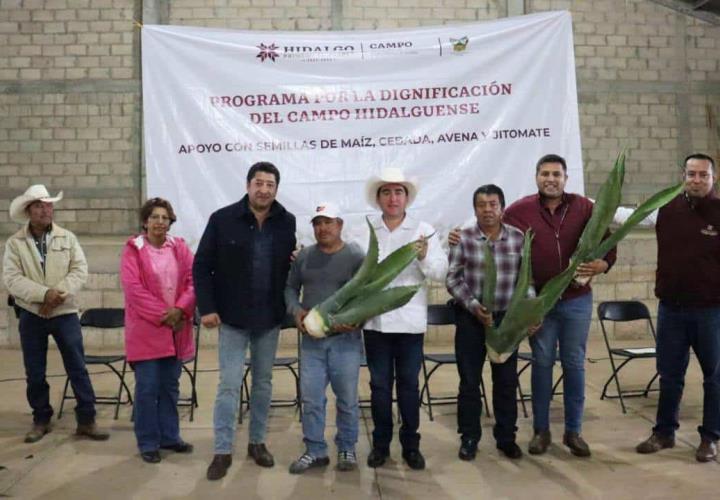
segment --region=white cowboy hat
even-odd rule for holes
[[[368,181],[366,185],[366,197],[369,204],[375,207],[380,208],[377,202],[377,197],[378,191],[384,184],[398,184],[402,185],[406,188],[408,201],[407,202],[408,207],[412,204],[418,192],[417,180],[406,177],[404,173],[401,169],[394,167],[386,167],[381,170],[380,176],[372,176]]]
[[[318,217],[324,217],[332,219],[342,218],[341,212],[338,206],[331,202],[323,202],[317,205],[313,215],[311,221]]]
[[[39,184],[30,186],[24,193],[12,200],[9,209],[9,214],[11,219],[16,222],[24,224],[29,220],[26,211],[27,206],[32,203],[39,200],[45,202],[53,203],[61,200],[64,192],[60,191],[55,197],[51,197],[48,191],[44,185]]]

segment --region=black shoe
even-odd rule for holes
[[[207,470],[206,474],[207,480],[218,480],[225,476],[228,468],[232,465],[232,454],[215,454],[213,459]]]
[[[674,435],[667,436],[653,432],[653,434],[646,440],[637,445],[636,448],[637,453],[644,454],[651,454],[666,448],[673,448],[675,445],[675,440]]]
[[[386,461],[389,456],[389,452],[390,451],[378,448],[373,448],[368,456],[367,461],[368,467],[375,468],[382,466]]]
[[[252,457],[257,465],[264,467],[274,467],[274,459],[272,455],[266,447],[264,443],[248,443],[248,456]]]
[[[478,441],[474,439],[470,438],[462,438],[461,441],[461,445],[458,452],[458,457],[462,460],[466,461],[470,461],[475,460],[478,446]]]
[[[191,444],[181,440],[180,442],[170,445],[164,445],[160,446],[161,449],[173,451],[177,453],[192,453],[195,447]]]
[[[142,460],[148,463],[160,463],[161,461],[161,457],[159,451],[156,450],[154,451],[141,452],[140,455],[142,459]]]
[[[521,448],[513,441],[509,442],[497,443],[496,448],[502,452],[507,458],[514,459],[520,459],[523,454]]]
[[[419,450],[405,450],[402,454],[403,459],[405,460],[410,468],[414,470],[421,470],[425,469],[425,460],[423,456]]]
[[[544,454],[547,450],[550,445],[552,440],[550,430],[541,431],[535,430],[534,435],[529,444],[528,450],[530,454],[537,455]]]
[[[47,433],[51,432],[51,427],[49,422],[47,423],[33,423],[32,429],[25,435],[24,442],[27,443],[33,443],[38,441],[44,437]]]
[[[86,437],[92,440],[99,441],[106,441],[109,437],[109,433],[98,428],[96,424],[94,422],[86,424],[78,424],[76,430],[76,436]]]
[[[589,446],[579,434],[575,432],[565,432],[563,439],[563,443],[570,448],[572,454],[578,457],[591,457],[591,452]]]

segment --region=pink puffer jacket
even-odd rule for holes
[[[172,246],[178,266],[178,282],[175,306],[183,310],[186,319],[184,329],[174,333],[171,328],[161,323],[161,319],[168,308],[162,298],[161,286],[153,270],[148,249],[149,243],[143,235],[130,238],[127,242],[122,253],[120,275],[125,298],[125,348],[127,360],[131,362],[174,356],[182,360],[192,359],[195,351],[192,320],[195,308],[195,296],[192,277],[193,254],[182,239],[168,235],[168,240]]]

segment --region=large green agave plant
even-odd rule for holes
[[[361,266],[350,281],[320,304],[312,308],[303,321],[306,330],[312,337],[321,338],[334,334],[333,330],[336,325],[357,325],[373,317],[403,306],[409,302],[422,285],[402,286],[385,289],[418,255],[416,240],[399,248],[378,263],[379,251],[377,237],[371,223],[367,220],[370,231],[370,238],[367,254]]]
[[[517,283],[504,319],[497,328],[493,326],[486,328],[486,345],[489,359],[496,363],[501,363],[508,359],[519,344],[528,334],[528,328],[541,322],[543,317],[552,309],[574,277],[579,265],[603,256],[628,234],[631,229],[643,220],[655,210],[665,205],[682,192],[682,184],[670,187],[656,193],[637,208],[628,219],[609,236],[603,240],[620,203],[625,171],[625,162],[626,154],[624,150],[619,154],[607,179],[598,192],[592,215],[585,227],[568,267],[564,271],[547,282],[537,297],[527,297],[531,279],[531,244],[533,236],[531,231],[526,232],[522,253],[522,261]],[[486,246],[485,271],[487,289],[483,288],[483,306],[488,307],[494,300],[496,276],[496,269],[494,260]]]

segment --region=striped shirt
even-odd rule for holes
[[[494,312],[506,311],[516,284],[521,258],[523,243],[523,233],[513,226],[502,224],[500,235],[496,241],[489,240],[477,224],[462,230],[460,244],[450,247],[448,273],[446,279],[446,286],[450,294],[469,311],[473,312],[479,307],[482,296],[485,269],[484,264],[484,245],[489,245],[494,256],[497,272],[495,300],[492,308]],[[534,291],[531,286],[527,296],[534,296]]]

